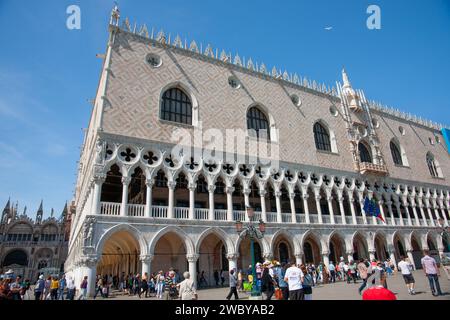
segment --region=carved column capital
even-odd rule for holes
[[[208,192],[210,193],[214,193],[216,189],[216,186],[214,185],[208,185]]]
[[[188,254],[186,257],[189,263],[196,263],[198,260],[200,256],[199,254]]]
[[[289,196],[290,200],[294,200],[296,195],[294,194],[296,193],[289,193]]]
[[[197,184],[195,183],[189,183],[188,186],[188,190],[192,192],[195,192],[197,187]]]
[[[177,187],[176,186],[177,183],[173,181],[169,181],[171,182],[167,182],[167,185],[169,189],[173,190]]]
[[[233,187],[226,187],[226,192],[227,194],[231,194],[235,192],[235,188]]]
[[[280,196],[281,198],[282,192],[280,191],[275,191],[274,193],[275,197],[279,198]]]
[[[154,181],[153,179],[150,179],[146,180],[146,186],[150,188],[152,188],[154,185]]]
[[[234,254],[227,254],[226,257],[228,260],[237,260],[239,256],[237,253],[232,253]]]
[[[146,262],[150,263],[154,258],[154,255],[150,254],[146,255],[140,255],[140,257],[139,257],[141,262]]]
[[[264,196],[268,193],[267,192],[266,190],[259,190],[259,193],[260,197],[266,197]]]

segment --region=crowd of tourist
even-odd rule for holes
[[[349,284],[361,282],[358,290],[361,295],[369,287],[375,285],[388,289],[387,279],[397,270],[402,274],[409,294],[415,295],[415,280],[412,272],[414,268],[413,263],[406,257],[402,257],[396,268],[393,262],[388,259],[384,261],[362,259],[358,261],[345,261],[342,256],[339,262],[335,263],[331,261],[327,264],[321,263],[317,265],[311,264],[281,263],[277,261],[269,261],[255,264],[256,279],[254,279],[252,265],[246,270],[214,270],[213,275],[216,287],[223,286],[228,282],[230,289],[227,299],[239,299],[239,294],[245,293],[250,294],[255,283],[257,293],[262,291],[265,299],[270,300],[274,298],[278,300],[312,300],[314,288],[339,281]],[[120,294],[145,298],[194,300],[198,298],[195,284],[188,271],[181,275],[178,270],[171,268],[167,272],[161,271],[151,274],[127,274],[123,273],[119,276],[107,275],[98,275],[95,280],[95,289],[94,300],[99,296],[106,299],[110,297],[112,289]],[[40,275],[34,286],[29,279],[22,279],[21,275],[14,278],[8,277],[0,279],[0,299],[19,300],[86,300],[89,280],[86,275],[80,284],[78,292],[73,278],[62,275],[61,277]],[[443,295],[439,283],[440,271],[434,258],[425,250],[421,262],[423,270],[428,280],[433,296]],[[207,287],[208,283],[205,271],[197,273],[197,280],[198,288]],[[441,264],[449,280],[450,259],[445,256],[441,256]],[[378,278],[372,280],[371,275],[376,273]]]

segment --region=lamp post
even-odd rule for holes
[[[247,207],[246,210],[247,216],[249,217],[249,221],[245,227],[242,221],[236,221],[236,230],[238,234],[244,237],[248,235],[250,239],[250,252],[252,264],[252,274],[253,278],[252,285],[251,297],[256,298],[262,296],[257,286],[256,265],[256,261],[254,245],[255,239],[261,239],[264,237],[265,229],[265,224],[263,220],[260,220],[258,224],[253,222],[254,215],[254,211],[252,207]]]
[[[449,230],[448,231],[449,227],[444,225],[446,224],[445,223],[443,219],[441,218],[438,219],[438,224],[440,225],[441,229],[441,233],[442,239],[446,242],[447,246],[447,250],[450,251]]]

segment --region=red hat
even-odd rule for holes
[[[377,287],[372,287],[364,291],[363,296],[363,300],[397,300],[395,294],[391,291],[381,286],[375,286]]]

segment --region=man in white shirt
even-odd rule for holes
[[[442,291],[441,290],[438,277],[440,277],[440,272],[435,259],[429,255],[429,253],[426,249],[424,252],[424,256],[421,260],[422,267],[425,274],[429,281],[430,286],[433,296],[443,295]]]
[[[344,281],[346,276],[346,274],[348,270],[348,268],[346,272],[344,269],[345,269],[345,265],[344,258],[342,257],[340,258],[339,269],[340,274],[341,272],[341,277],[342,281]]]
[[[303,296],[304,297],[302,284],[304,275],[302,271],[297,267],[295,262],[293,262],[289,268],[286,271],[284,280],[288,283],[289,289],[289,300],[303,300]]]
[[[397,267],[401,272],[403,276],[406,285],[408,289],[409,294],[414,295],[415,295],[415,290],[414,288],[415,284],[415,280],[411,272],[413,268],[412,264],[411,264],[406,256],[403,256],[401,261],[399,262]]]
[[[67,290],[68,288],[67,299],[70,300],[74,300],[75,295],[76,291],[76,289],[73,277],[69,276],[67,279]]]

